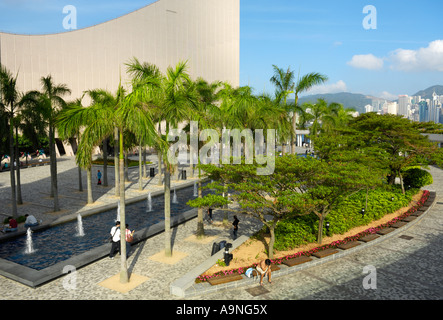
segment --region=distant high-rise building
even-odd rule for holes
[[[428,103],[425,101],[421,101],[418,103],[419,107],[419,122],[428,122],[429,120],[429,116]]]
[[[408,95],[400,95],[398,101],[398,114],[404,116],[404,117],[408,117],[409,114],[408,113],[409,100],[410,100]]]
[[[373,111],[377,112],[382,110],[383,102],[385,101],[378,99],[373,99],[371,102],[372,108],[373,106],[372,111]]]
[[[385,102],[384,107],[385,109],[386,107],[386,113],[397,115],[398,113],[398,106],[397,102]]]

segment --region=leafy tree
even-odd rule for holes
[[[274,174],[270,175],[257,175],[257,164],[226,165],[219,167],[212,165],[201,165],[202,169],[206,172],[209,178],[219,183],[218,194],[205,196],[202,200],[192,200],[187,203],[192,206],[216,207],[224,205],[226,201],[219,193],[228,189],[231,193],[233,200],[238,203],[242,211],[260,220],[270,230],[269,257],[273,259],[273,246],[275,242],[275,228],[280,221],[299,215],[315,214],[319,218],[318,243],[322,242],[324,220],[329,213],[352,194],[365,189],[367,185],[381,184],[380,179],[364,166],[357,163],[336,162],[330,163],[310,157],[304,158],[293,155],[276,158]]]
[[[353,194],[366,189],[370,186],[380,185],[382,182],[377,172],[364,164],[350,161],[346,158],[341,160],[337,157],[332,161],[328,162],[310,157],[306,157],[301,161],[293,161],[293,164],[288,163],[288,168],[297,174],[300,180],[300,192],[306,197],[311,210],[319,219],[319,224],[317,240],[320,245],[322,242],[324,221],[326,217],[332,210],[337,208],[343,201]]]
[[[443,162],[443,153],[436,143],[430,142],[427,136],[421,134],[414,123],[404,117],[389,114],[381,115],[374,113],[366,113],[351,121],[348,125],[352,131],[349,132],[347,147],[355,150],[357,145],[362,152],[376,148],[379,152],[372,152],[374,160],[384,164],[388,171],[388,184],[394,184],[396,177],[399,177],[402,190],[404,195],[404,188],[402,176],[402,170],[409,166],[418,165],[425,166],[434,163],[441,165]]]

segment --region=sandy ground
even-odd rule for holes
[[[233,251],[233,259],[228,267],[222,267],[215,265],[204,273],[204,275],[211,275],[217,272],[225,270],[230,270],[242,267],[247,267],[264,259],[268,258],[266,251],[266,247],[262,240],[250,239]],[[409,205],[400,209],[393,213],[385,215],[383,218],[364,226],[354,228],[344,234],[338,234],[328,237],[324,237],[321,245],[325,245],[335,241],[341,240],[347,237],[355,235],[369,228],[381,225],[401,215],[418,202],[422,198],[423,191],[420,191],[417,195],[413,196],[413,199]],[[288,251],[274,251],[274,258],[279,258],[302,251],[306,251],[321,246],[317,243],[312,243],[303,245]],[[264,239],[269,243],[269,237]]]

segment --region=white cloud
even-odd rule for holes
[[[347,87],[346,83],[342,80],[340,80],[335,83],[327,84],[320,85],[312,87],[308,92],[307,90],[307,94],[311,95],[316,94],[337,93],[341,92],[345,92],[347,91]]]
[[[384,62],[382,58],[377,57],[372,54],[366,54],[364,55],[354,55],[351,60],[347,62],[347,64],[355,68],[367,69],[372,70],[378,70],[383,68],[383,66]]]
[[[380,98],[388,100],[394,100],[398,99],[398,95],[393,94],[386,91],[383,91],[379,96]]]
[[[398,49],[390,53],[389,59],[392,64],[391,69],[403,71],[436,71],[443,72],[443,40],[436,40],[430,43],[429,43],[428,47],[420,48],[416,50]]]

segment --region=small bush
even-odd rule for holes
[[[405,186],[410,186],[414,188],[420,188],[433,183],[433,179],[432,176],[429,172],[419,168],[411,168],[403,172],[403,181]]]

